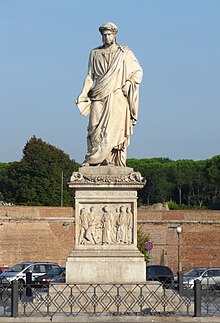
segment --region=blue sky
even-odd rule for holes
[[[21,159],[23,146],[33,135],[63,150],[78,162],[82,163],[86,150],[86,131],[88,118],[81,116],[73,102],[80,93],[87,68],[89,53],[92,48],[102,45],[98,28],[103,22],[112,21],[120,28],[117,37],[118,44],[130,46],[144,70],[144,77],[140,89],[139,119],[134,131],[128,151],[128,158],[141,158],[168,157],[172,159],[206,159],[220,154],[220,0],[214,0],[113,0],[109,1],[63,0],[0,0],[0,40],[1,44],[0,57],[0,162],[7,162]]]

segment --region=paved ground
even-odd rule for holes
[[[98,318],[94,317],[90,318],[75,318],[71,317],[67,318],[63,317],[57,317],[57,316],[52,319],[48,318],[37,317],[15,318],[0,318],[0,322],[3,323],[44,323],[48,322],[67,323],[71,322],[76,323],[103,323],[119,323],[123,322],[130,323],[143,322],[147,323],[150,322],[154,323],[165,322],[178,322],[195,323],[199,322],[206,323],[216,323],[220,322],[220,318],[210,317],[197,318],[183,317],[125,317],[118,317]]]

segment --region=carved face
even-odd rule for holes
[[[103,208],[104,212],[108,212],[108,206],[106,206]]]
[[[113,33],[109,30],[105,30],[104,32],[103,30],[102,37],[103,44],[109,45],[109,46],[115,43],[115,41],[116,37],[114,33]]]
[[[120,210],[121,212],[125,212],[126,209],[125,206],[121,206]]]

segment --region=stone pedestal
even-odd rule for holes
[[[66,265],[66,275],[67,283],[142,283],[146,281],[146,267],[143,256],[137,248],[137,190],[144,186],[145,180],[141,177],[140,173],[133,172],[133,168],[112,166],[86,166],[80,168],[78,172],[73,172],[69,185],[75,192],[75,248],[68,257]]]

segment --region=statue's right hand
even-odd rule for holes
[[[79,104],[81,102],[89,102],[89,98],[84,96],[82,96],[80,95],[75,101],[76,104]]]

